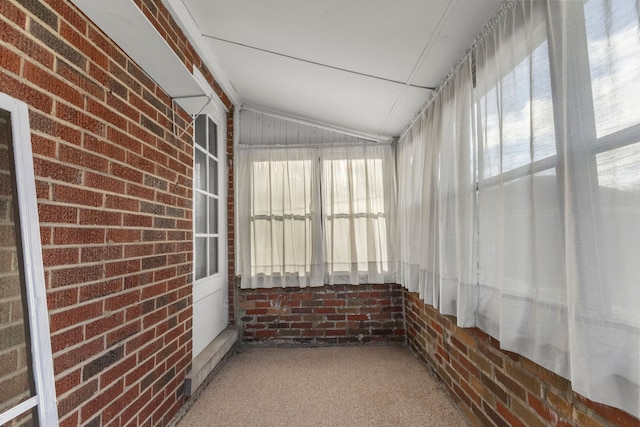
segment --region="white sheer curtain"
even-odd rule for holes
[[[509,1],[491,22],[427,110],[401,140],[398,149],[399,190],[399,281],[447,314],[457,314],[459,326],[476,325],[501,341],[502,348],[514,351],[571,380],[574,390],[594,401],[618,407],[640,417],[640,190],[640,8],[635,0],[590,0],[586,1]],[[465,104],[458,99],[472,84],[475,100]],[[463,167],[465,159],[472,159],[475,145],[478,159]],[[477,179],[477,204],[473,186],[474,172]],[[468,64],[475,64],[475,74],[467,72]]]
[[[396,278],[395,229],[395,207],[396,193],[395,170],[395,153],[391,144],[342,146],[330,145],[319,147],[241,147],[237,153],[238,175],[238,218],[239,268],[242,288],[300,286],[321,286],[325,284],[394,283]]]
[[[324,277],[322,248],[319,170],[316,150],[307,148],[242,148],[237,152],[238,183],[237,202],[238,216],[239,268],[242,288],[322,286]]]
[[[500,340],[502,348],[517,352],[566,377],[569,376],[566,277],[564,263],[563,221],[561,211],[561,184],[559,175],[551,87],[551,75],[544,2],[517,2],[476,49],[476,89],[479,120],[479,263],[479,300],[477,316],[478,326]]]
[[[321,183],[325,245],[325,284],[392,283],[396,281],[396,266],[395,239],[389,237],[394,236],[396,188],[395,181],[395,154],[391,145],[373,145],[356,147],[327,147],[320,150],[322,173]]]
[[[555,80],[557,104],[560,110],[557,132],[558,147],[562,150],[564,174],[562,183],[564,211],[566,278],[568,308],[571,378],[576,391],[594,400],[619,407],[636,416],[640,416],[640,104],[640,81],[637,74],[640,69],[640,7],[636,0],[591,0],[583,2],[550,2],[548,14],[554,37],[551,47],[552,57],[557,65]]]
[[[473,91],[471,60],[468,56],[459,66],[456,72],[442,88],[430,106],[409,131],[399,142],[398,155],[399,273],[399,282],[412,291],[417,291],[422,299],[437,308],[443,313],[457,316],[461,325],[474,325],[474,313],[472,309],[476,299],[476,262],[474,252],[475,161]]]

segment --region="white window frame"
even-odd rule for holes
[[[0,108],[11,113],[12,136],[19,214],[25,278],[33,374],[35,386],[35,396],[0,414],[0,426],[37,406],[39,424],[43,426],[58,426],[58,417],[49,324],[38,214],[28,111],[27,104],[0,92]]]
[[[312,269],[317,267],[316,262],[321,259],[322,283],[325,287],[332,284],[356,284],[349,281],[352,276],[358,276],[357,284],[370,283],[365,278],[370,270],[345,270],[329,272],[327,265],[333,264],[333,260],[329,260],[327,252],[327,244],[329,240],[327,222],[335,219],[348,217],[361,218],[383,219],[385,223],[386,233],[380,237],[385,239],[384,250],[387,254],[387,260],[375,261],[384,269],[374,272],[381,276],[389,275],[390,271],[394,271],[388,253],[392,252],[390,243],[393,236],[393,227],[390,223],[390,211],[386,209],[383,213],[356,212],[347,214],[341,213],[335,213],[329,214],[325,201],[325,195],[328,190],[323,178],[325,164],[335,161],[368,160],[381,160],[384,165],[385,157],[352,156],[351,160],[348,156],[342,157],[326,157],[321,153],[324,147],[317,145],[291,144],[293,145],[245,145],[240,148],[249,150],[257,148],[261,149],[282,150],[293,148],[304,148],[314,153],[293,161],[305,161],[316,162],[318,168],[315,172],[318,184],[318,205],[311,208],[318,211],[314,213],[308,210],[304,215],[287,213],[280,215],[256,215],[249,213],[245,219],[237,214],[238,227],[247,229],[250,237],[245,241],[249,247],[238,252],[247,251],[244,255],[240,255],[240,264],[246,263],[245,270],[240,274],[249,277],[251,281],[257,278],[258,282],[262,283],[266,277],[272,277],[287,283],[286,274],[258,272],[254,257],[255,243],[254,223],[267,217],[271,220],[282,221],[291,219],[295,220],[306,221],[310,218],[313,223],[318,222],[312,228],[309,247],[304,244],[297,245],[306,249],[308,253],[306,260],[306,276],[313,277]],[[337,143],[334,148],[358,148],[362,145],[345,145]],[[288,160],[270,159],[266,163],[288,163]],[[382,184],[385,194],[388,190],[388,184],[383,180]],[[298,283],[294,285],[287,284],[283,286],[299,287]],[[358,264],[370,263],[368,259]],[[252,199],[247,205],[254,204]],[[254,174],[253,164],[250,170]],[[262,161],[254,160],[254,164]]]

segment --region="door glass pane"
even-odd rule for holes
[[[207,237],[196,237],[195,242],[195,280],[201,279],[207,276]]]
[[[217,157],[217,125],[210,119],[208,120],[209,126],[209,131],[208,135],[209,143],[209,152],[213,155]]]
[[[195,187],[198,189],[205,191],[208,189],[206,187],[207,183],[206,164],[207,162],[205,153],[197,149],[195,151],[194,181]]]
[[[219,252],[218,247],[218,237],[210,237],[209,240],[210,256],[210,260],[209,275],[215,274],[219,272],[218,267],[218,256]]]
[[[0,427],[36,427],[40,425],[38,421],[38,415],[37,406],[20,415]]]
[[[35,395],[30,357],[31,353],[30,348],[29,328],[26,307],[26,296],[22,257],[19,242],[21,238],[19,229],[15,220],[18,216],[17,201],[14,196],[15,178],[13,163],[11,124],[10,114],[0,109],[0,414]]]
[[[195,192],[195,207],[194,211],[195,219],[195,233],[207,233],[207,195],[197,192]]]
[[[215,159],[209,158],[209,191],[211,194],[218,195],[218,163]]]
[[[195,142],[206,150],[207,150],[206,125],[206,117],[201,115],[196,118],[195,125]]]
[[[214,234],[218,234],[218,199],[209,196],[209,233]]]

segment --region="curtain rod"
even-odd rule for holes
[[[500,18],[509,10],[513,7],[517,0],[506,0],[482,28],[470,46],[456,64],[451,68],[447,74],[438,84],[418,113],[413,117],[409,123],[403,130],[398,138],[399,141],[408,133],[418,120],[424,114],[439,95],[444,87],[459,70],[467,58],[472,55],[478,45],[483,42],[488,34],[495,26]]]

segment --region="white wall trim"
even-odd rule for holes
[[[11,113],[12,135],[12,147],[14,154],[20,226],[23,260],[31,338],[31,347],[38,413],[40,425],[47,426],[58,426],[58,419],[48,313],[37,203],[28,111],[27,105],[21,101],[0,93],[0,108]],[[4,420],[0,419],[0,423],[4,424]]]

